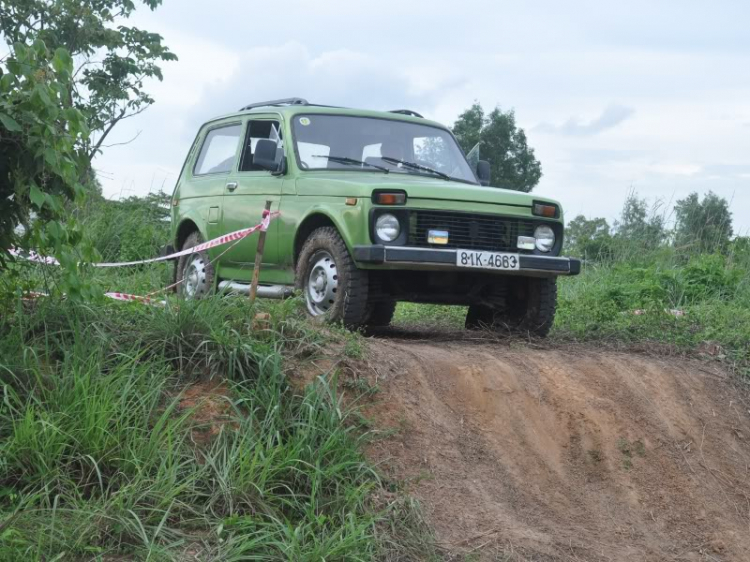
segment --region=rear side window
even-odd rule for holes
[[[228,126],[212,129],[206,136],[194,168],[194,175],[199,175],[230,172],[233,168],[238,144],[241,132],[241,124],[234,124]]]

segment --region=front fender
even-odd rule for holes
[[[341,197],[326,197],[309,206],[298,207],[297,212],[293,209],[282,209],[282,217],[285,221],[289,221],[294,225],[293,229],[294,235],[288,240],[283,240],[282,255],[290,255],[286,253],[288,248],[290,254],[295,253],[310,233],[318,227],[332,224],[337,229],[348,249],[351,254],[356,245],[369,243],[367,232],[367,215],[369,210],[364,200],[359,199],[356,205],[346,205],[347,198]]]

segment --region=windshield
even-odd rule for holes
[[[396,120],[340,115],[309,114],[295,116],[293,120],[293,137],[300,167],[305,170],[359,170],[376,173],[392,173],[409,174],[477,183],[476,177],[452,135],[446,130],[431,126]]]

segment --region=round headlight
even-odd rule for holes
[[[536,248],[540,251],[546,253],[551,251],[555,244],[555,235],[553,229],[548,226],[543,225],[536,228],[534,235]]]
[[[375,226],[375,231],[379,239],[383,241],[390,242],[394,241],[399,237],[401,229],[399,221],[394,215],[388,214],[383,214],[377,218]]]

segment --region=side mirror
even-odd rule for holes
[[[476,168],[477,176],[482,186],[489,186],[490,184],[491,176],[490,163],[485,160],[479,160]]]
[[[277,162],[277,169],[271,172],[273,176],[281,176],[286,174],[287,170],[287,161],[286,156],[282,155],[280,161]]]
[[[256,167],[273,172],[279,168],[279,163],[276,158],[277,148],[277,142],[269,139],[261,139],[257,142],[253,156],[253,166]]]

